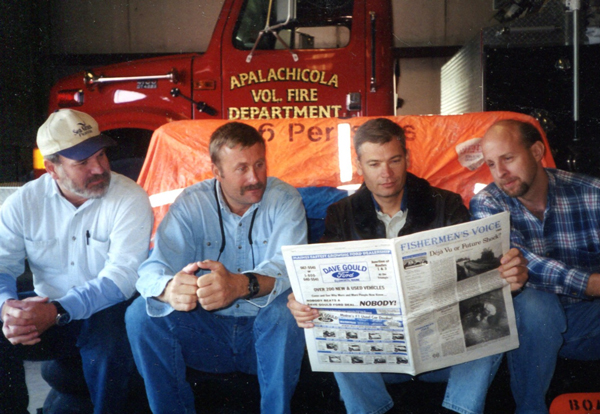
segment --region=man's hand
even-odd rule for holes
[[[198,277],[194,274],[199,268],[197,263],[191,263],[186,266],[171,279],[166,286],[163,292],[157,299],[163,302],[170,304],[176,311],[190,311],[196,308],[198,302],[197,291],[197,285]]]
[[[3,329],[3,333],[8,340],[13,344],[33,345],[41,341],[40,336],[49,328],[55,324],[56,314],[56,310],[55,306],[49,303],[47,297],[33,297],[22,300],[7,300],[2,309]]]
[[[287,306],[296,320],[298,326],[302,328],[313,328],[315,324],[311,322],[318,317],[319,313],[317,309],[314,309],[307,305],[302,304],[296,300],[294,295],[292,292],[288,297],[288,301]]]
[[[202,269],[210,270],[210,272],[198,278],[197,283],[198,288],[197,293],[197,299],[202,307],[209,311],[223,308],[229,305],[236,300],[248,294],[248,278],[244,275],[229,272],[222,263],[210,260],[206,260],[201,262],[197,262],[197,266]]]
[[[600,273],[594,273],[592,274],[591,274],[588,280],[588,284],[585,291],[586,295],[596,297],[600,296]]]
[[[517,248],[511,248],[501,259],[501,265],[499,269],[501,277],[505,279],[510,284],[511,291],[515,291],[520,289],[524,286],[528,279],[528,270],[526,266],[528,262]]]

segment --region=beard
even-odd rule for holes
[[[528,183],[522,182],[517,187],[512,190],[508,190],[502,185],[501,184],[501,188],[509,197],[514,198],[518,198],[523,196],[530,190],[530,186]]]
[[[67,190],[81,197],[88,199],[95,199],[103,197],[107,193],[110,183],[111,177],[110,172],[106,171],[101,174],[96,174],[88,178],[82,187],[78,185],[65,174],[61,179],[61,183],[65,188]],[[101,181],[93,185],[90,184],[99,180]]]

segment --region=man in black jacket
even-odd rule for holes
[[[427,181],[407,172],[408,155],[403,129],[392,121],[384,118],[369,120],[358,129],[354,137],[354,145],[357,155],[358,173],[364,178],[364,183],[356,193],[331,205],[328,209],[325,221],[326,230],[320,242],[328,242],[386,238],[391,238],[469,221],[469,213],[458,194],[431,186]],[[335,376],[348,414],[366,414],[383,413],[389,410],[394,404],[386,389],[384,380],[391,379],[396,382],[409,380],[411,376],[399,374],[394,375],[375,373],[348,373],[336,372]],[[470,413],[483,412],[487,387],[486,378],[474,378],[473,386],[466,390],[454,390],[449,384],[445,406],[459,412]],[[526,262],[517,249],[511,249],[502,259],[500,269],[501,274],[514,290],[520,289],[527,279]],[[318,317],[318,311],[296,301],[292,293],[289,297],[288,306],[300,327],[310,328],[314,326],[311,321]],[[450,368],[422,374],[419,378],[428,381],[444,381],[448,379]]]

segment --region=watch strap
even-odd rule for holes
[[[57,326],[63,326],[69,323],[71,319],[70,315],[58,301],[52,301],[49,303],[51,303],[56,307],[57,313],[55,321]]]
[[[242,273],[247,277],[249,281],[248,286],[248,292],[249,292],[245,297],[244,295],[244,299],[250,299],[254,297],[259,293],[260,289],[260,287],[256,274],[251,272],[247,272],[249,273]]]

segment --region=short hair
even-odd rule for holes
[[[402,127],[390,120],[385,118],[376,118],[368,121],[359,127],[354,136],[353,143],[357,156],[360,157],[360,147],[367,142],[371,143],[384,144],[389,142],[395,139],[399,141],[405,153],[406,153],[406,140],[405,133]]]
[[[512,127],[516,128],[519,133],[522,143],[526,148],[531,148],[532,145],[539,141],[543,143],[542,135],[536,127],[531,123],[514,119],[508,119],[504,120],[498,121],[491,126],[503,126]]]
[[[47,155],[42,158],[45,160],[51,162],[51,163],[56,165],[60,165],[61,163],[60,155],[58,153],[54,153],[54,154]]]
[[[233,148],[240,145],[244,148],[249,148],[256,144],[260,144],[264,147],[266,147],[265,140],[257,130],[251,126],[240,122],[231,122],[221,126],[213,132],[210,138],[209,149],[209,153],[213,164],[218,165],[219,160],[218,153],[221,148],[225,145],[229,148]]]

